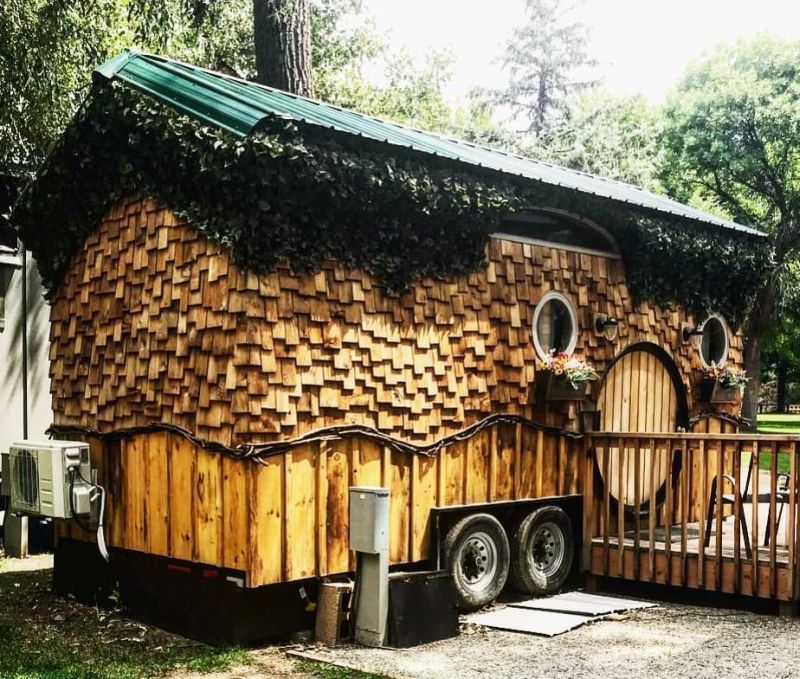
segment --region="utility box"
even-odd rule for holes
[[[356,552],[368,554],[378,554],[389,550],[389,489],[377,487],[350,487],[350,549]]]
[[[349,528],[350,548],[356,552],[356,596],[354,604],[355,614],[355,642],[369,646],[382,646],[386,644],[389,588],[388,581],[390,496],[388,489],[379,487],[351,487],[349,493]]]

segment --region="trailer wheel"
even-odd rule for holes
[[[507,536],[504,529],[497,519],[488,514],[472,514],[462,519],[451,528],[446,537],[443,547],[445,568],[451,572],[457,594],[459,609],[466,612],[477,610],[495,600],[505,585],[509,573],[510,550]]]
[[[571,570],[574,558],[575,547],[571,521],[565,512],[558,506],[546,506],[537,509],[529,514],[520,524],[515,532],[512,543],[511,572],[511,581],[514,588],[524,593],[538,595],[551,593],[562,587]]]

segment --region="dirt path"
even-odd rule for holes
[[[298,662],[286,656],[284,652],[276,648],[266,648],[247,651],[252,663],[245,665],[240,665],[223,672],[202,673],[180,670],[168,675],[169,679],[251,679],[267,677],[271,679],[278,679],[286,677],[293,679],[319,679],[319,674],[312,674],[304,671]]]

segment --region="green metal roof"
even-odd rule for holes
[[[95,82],[117,80],[148,94],[205,124],[222,129],[241,137],[249,136],[262,120],[281,118],[330,129],[496,171],[659,212],[755,235],[765,235],[760,231],[704,212],[622,182],[603,178],[427,132],[377,118],[158,56],[131,50],[126,50],[95,70]]]

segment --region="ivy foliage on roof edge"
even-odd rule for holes
[[[296,272],[313,271],[331,258],[368,271],[391,292],[400,292],[424,276],[447,277],[473,272],[485,264],[485,243],[504,216],[530,206],[559,208],[587,216],[604,225],[617,238],[625,263],[628,284],[635,301],[649,300],[666,306],[678,302],[698,316],[717,310],[738,326],[770,263],[771,251],[768,242],[743,234],[646,213],[575,192],[491,172],[357,138],[280,121],[243,140],[209,128],[117,82],[94,90],[39,174],[17,203],[12,219],[36,259],[49,296],[53,297],[73,256],[115,200],[139,192],[165,204],[209,238],[231,248],[236,263],[259,273],[270,269],[279,261],[288,261]]]

